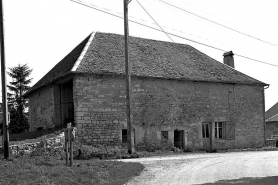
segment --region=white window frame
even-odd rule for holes
[[[215,124],[215,133],[214,134],[216,139],[220,139],[225,139],[225,135],[226,131],[225,133],[226,122],[224,121],[218,121],[220,122],[215,122],[214,126]],[[221,136],[223,137],[220,138],[219,133],[220,133],[220,128],[221,130],[221,134],[222,132]],[[222,124],[221,128],[219,125],[221,125],[218,123],[222,123]]]

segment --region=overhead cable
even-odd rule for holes
[[[178,38],[192,42],[197,44],[211,48],[217,50],[224,52],[226,52],[227,51],[220,48],[219,48],[206,44],[196,41],[180,36],[169,32],[164,31],[169,35],[174,36]],[[116,15],[112,13],[110,13],[104,10],[99,9],[101,8],[95,8],[98,6],[92,5],[85,4],[85,3],[80,1],[70,0],[71,1],[84,6],[94,9],[103,13],[105,13],[113,16],[119,18],[124,19],[123,17]],[[246,59],[253,60],[253,61],[265,64],[276,67],[278,67],[278,65],[273,64],[265,62],[248,57],[238,54],[233,54],[235,55]],[[164,32],[162,30],[146,25],[136,21],[130,20],[129,21],[142,26],[155,30],[160,32]]]
[[[141,4],[138,0],[136,0],[141,7],[149,16],[157,25],[157,26],[161,27],[160,28],[166,35],[171,41],[175,43],[173,40],[165,31],[155,20],[148,12]]]
[[[236,30],[232,28],[216,22],[204,17],[197,14],[184,9],[169,3],[164,1],[165,0],[157,0],[167,5],[175,8],[192,15],[207,21],[217,25],[225,28],[240,34],[256,40],[262,42],[266,43],[273,46],[278,47],[278,45],[276,44],[271,43],[250,35],[240,31]]]
[[[201,45],[208,47],[224,52],[226,52],[227,51],[213,46],[212,46],[196,41],[180,36],[169,32],[164,31],[168,34],[184,40],[185,40]],[[113,16],[119,18],[124,19],[123,17],[116,15],[112,13],[110,13],[104,10],[99,9],[101,8],[95,8],[98,6],[93,5],[89,5],[84,3],[84,2],[73,0],[69,0],[71,1],[82,5],[96,10]],[[162,30],[149,26],[139,22],[133,20],[129,20],[129,22],[132,22],[139,25],[155,30],[160,32],[164,32]]]

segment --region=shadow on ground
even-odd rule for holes
[[[222,180],[215,182],[211,183],[199,184],[200,185],[231,185],[229,184],[238,185],[278,185],[278,176],[273,176],[269,177],[253,178],[244,178],[229,180]]]

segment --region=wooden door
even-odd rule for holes
[[[178,148],[183,149],[184,131],[182,130],[175,130],[174,133],[174,146]]]
[[[203,145],[203,149],[207,151],[210,151],[211,147],[211,132],[210,123],[202,123],[202,129]]]

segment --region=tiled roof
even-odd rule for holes
[[[266,122],[269,122],[278,121],[278,114],[275,115],[267,119]]]
[[[129,54],[132,72],[133,76],[149,77],[156,78],[175,79],[193,81],[197,81],[216,82],[267,85],[236,70],[226,65],[215,60],[194,48],[188,45],[153,40],[134,37],[130,37],[129,42]],[[93,37],[92,41],[88,42],[88,47],[84,47],[89,38],[87,38],[59,63],[34,86],[30,90],[31,92],[42,86],[43,84],[50,83],[59,77],[71,72],[101,74],[106,74],[125,75],[125,69],[124,44],[124,39],[123,35],[96,32],[91,35]],[[78,54],[83,56],[77,60]],[[81,47],[83,50],[83,54],[82,54]]]
[[[278,115],[278,101],[276,104],[271,107],[271,108],[267,110],[265,114],[265,118],[266,120],[276,115],[277,113]]]
[[[50,84],[56,80],[61,78],[71,73],[71,70],[73,66],[77,60],[83,50],[84,46],[85,46],[89,39],[89,37],[88,37],[84,40],[77,46],[66,56],[57,64],[42,78],[33,86],[29,89],[30,90],[23,95],[26,96],[38,89],[46,85]]]

